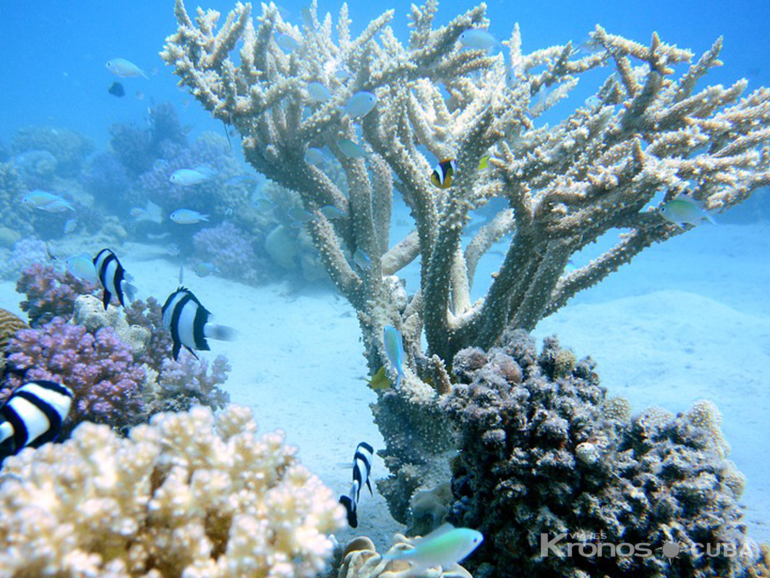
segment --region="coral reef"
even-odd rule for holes
[[[280,432],[258,436],[250,410],[231,405],[215,417],[209,409],[197,408],[188,413],[157,415],[149,425],[136,426],[125,440],[104,426],[83,423],[63,445],[49,444],[35,451],[26,450],[6,461],[0,488],[0,565],[8,575],[111,576],[116,578],[142,576],[158,578],[187,576],[230,577],[251,576],[312,577],[321,573],[333,550],[328,534],[344,527],[344,512],[329,489],[297,461],[295,448],[285,446]]]
[[[55,317],[61,317],[67,320],[71,318],[74,312],[76,298],[84,294],[94,294],[98,289],[96,285],[86,280],[75,277],[67,271],[63,273],[54,267],[37,262],[23,270],[16,284],[16,291],[27,296],[20,304],[22,311],[26,312],[32,327],[38,327],[50,321]]]
[[[475,347],[457,353],[453,366],[458,382],[444,403],[459,429],[459,453],[453,464],[451,521],[479,529],[488,539],[467,563],[476,577],[581,575],[586,577],[621,576],[740,576],[757,561],[758,548],[747,536],[738,501],[746,480],[727,459],[717,409],[709,402],[699,402],[690,411],[676,416],[654,407],[631,419],[625,403],[607,399],[589,359],[577,361],[553,339],[547,339],[539,356],[533,340],[523,331],[506,332],[502,346],[485,352]],[[648,547],[648,555],[611,555],[609,550],[621,544]],[[679,556],[671,557],[663,545],[672,544],[679,548]]]
[[[590,52],[575,50],[571,42],[525,54],[518,25],[512,31],[504,50],[494,54],[464,46],[462,33],[489,27],[483,4],[435,28],[437,1],[411,7],[409,43],[402,44],[389,24],[395,12],[384,12],[353,38],[346,4],[334,26],[332,16],[319,17],[317,2],[308,7],[301,27],[287,22],[274,3],[263,4],[260,17],[251,19],[252,4],[238,3],[223,22],[215,9],[189,14],[182,0],[175,0],[176,32],[168,37],[162,57],[212,116],[239,131],[245,159],[259,172],[300,197],[306,229],[331,280],[357,311],[370,373],[388,364],[381,335],[387,324],[401,332],[405,347],[405,377],[397,394],[412,403],[409,413],[435,422],[437,398],[446,387],[446,365],[463,347],[494,347],[507,327],[530,329],[563,306],[578,292],[597,284],[649,246],[693,229],[666,221],[661,210],[678,195],[687,194],[713,212],[724,212],[770,182],[770,90],[762,87],[748,93],[745,79],[729,87],[702,85],[710,68],[720,65],[721,38],[699,58],[653,35],[648,45],[595,29],[589,37]],[[541,116],[568,95],[580,78],[601,73],[605,79],[593,97],[556,123],[545,124]],[[473,302],[470,291],[479,259],[505,237],[509,247],[483,298]],[[566,267],[571,256],[607,233],[620,233],[616,245],[575,272]],[[390,241],[393,188],[397,188],[414,218],[414,229],[403,238]],[[416,488],[431,476],[432,458],[421,465],[411,463],[407,447],[402,455],[388,447],[390,470],[409,467]],[[395,275],[413,261],[420,264],[420,287],[406,301]],[[440,159],[454,159],[457,169],[450,187],[441,189],[431,183],[431,167]],[[343,112],[348,102],[363,91],[377,104],[359,119]],[[472,210],[497,207],[489,223],[471,234],[466,228]],[[320,148],[334,162],[317,164],[307,153]],[[311,83],[320,83],[329,94],[320,101],[312,96]],[[357,268],[350,260],[354,254],[365,254],[372,265]],[[409,499],[394,491],[395,509],[402,510]],[[296,45],[291,51],[281,48],[279,38],[289,36]],[[570,358],[557,360],[557,371],[569,372]],[[343,152],[352,139],[361,150]],[[416,444],[430,450],[427,438]],[[423,420],[405,422],[404,429]]]
[[[60,175],[66,177],[77,177],[86,158],[94,149],[94,143],[89,139],[69,129],[33,126],[27,126],[19,129],[14,136],[11,145],[12,152],[16,155],[32,151],[46,151],[55,158],[55,171]]]
[[[84,421],[106,424],[122,431],[147,419],[142,397],[142,387],[146,377],[144,369],[134,362],[132,350],[118,336],[112,328],[104,327],[90,334],[84,326],[69,324],[59,316],[39,328],[18,331],[7,348],[7,363],[10,374],[6,385],[11,391],[26,381],[37,379],[51,380],[67,385],[74,393],[73,405],[62,429],[65,438],[76,425]]]

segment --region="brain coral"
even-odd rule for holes
[[[4,575],[28,576],[193,577],[240,577],[244,576],[307,577],[321,574],[334,546],[327,534],[344,526],[344,512],[329,489],[297,461],[295,448],[285,446],[281,433],[269,433],[258,438],[250,409],[230,406],[215,416],[207,408],[197,408],[188,413],[155,415],[150,425],[136,426],[125,440],[107,427],[88,423],[81,425],[64,445],[49,444],[37,450],[28,449],[6,460],[0,490],[0,565]]]
[[[693,410],[676,416],[656,408],[631,419],[618,403],[607,403],[590,360],[579,361],[559,347],[555,339],[547,339],[540,355],[524,331],[505,334],[503,347],[484,352],[476,348],[464,349],[454,358],[453,369],[459,381],[445,404],[459,429],[460,452],[453,464],[453,492],[455,499],[448,519],[459,525],[478,528],[488,539],[467,563],[477,577],[626,576],[643,577],[664,576],[721,577],[743,576],[760,552],[747,535],[738,501],[745,479],[724,456],[726,451],[713,404],[698,403]],[[647,544],[650,555],[629,554],[628,546]],[[611,555],[611,545],[626,545],[625,555]],[[677,548],[678,556],[671,556],[671,548]],[[596,555],[601,544],[603,555]]]

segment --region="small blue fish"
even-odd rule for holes
[[[68,219],[64,224],[63,233],[68,234],[73,233],[76,228],[78,223],[77,219],[72,218],[74,219]]]
[[[194,169],[178,169],[170,176],[169,181],[174,184],[182,186],[190,186],[198,184],[209,179],[209,176],[202,173]]]
[[[392,326],[388,325],[383,328],[383,339],[386,355],[392,367],[397,373],[397,381],[395,386],[398,390],[401,381],[404,377],[403,367],[404,351],[402,333]]]
[[[304,156],[304,161],[311,165],[321,165],[325,162],[326,158],[322,150],[316,148],[308,148]]]
[[[363,158],[368,156],[368,154],[361,146],[349,139],[341,139],[337,143],[341,151],[347,156],[351,158]]]
[[[178,209],[170,214],[169,218],[174,222],[178,224],[194,224],[203,221],[209,221],[209,216],[190,209]]]
[[[415,543],[415,547],[410,550],[402,550],[383,554],[383,560],[406,560],[412,565],[407,574],[413,576],[419,575],[426,569],[439,566],[443,569],[460,562],[473,552],[483,542],[483,535],[478,531],[468,528],[456,528],[447,522]]]
[[[361,269],[365,271],[369,271],[372,267],[372,263],[370,258],[364,251],[359,248],[357,248],[353,255],[353,260],[356,265]]]
[[[299,207],[292,207],[287,211],[287,215],[293,220],[300,223],[306,223],[312,221],[313,215],[307,211]]]
[[[327,219],[332,220],[343,218],[345,215],[340,209],[332,205],[326,205],[322,207],[321,206],[320,211]]]
[[[353,118],[363,117],[373,110],[377,103],[377,98],[375,94],[367,91],[360,91],[353,95],[350,99],[347,104],[342,110],[343,113]]]
[[[331,98],[331,94],[328,88],[323,84],[319,82],[312,82],[308,84],[307,89],[311,99],[312,100],[317,103],[327,102]]]
[[[681,227],[686,224],[697,225],[704,221],[708,221],[713,224],[716,224],[712,216],[705,210],[700,202],[683,194],[679,194],[678,196],[664,204],[661,210],[661,215],[668,221],[676,224]]]
[[[291,52],[295,50],[301,46],[300,42],[295,39],[291,36],[285,33],[281,33],[276,35],[276,41],[281,49],[287,52]]]
[[[37,189],[24,194],[21,199],[21,203],[29,207],[50,212],[61,212],[65,210],[75,210],[70,203],[60,196],[52,193]]]
[[[77,278],[86,280],[92,283],[97,283],[99,281],[93,259],[93,257],[87,253],[84,252],[77,255],[72,256],[65,259],[65,269]]]
[[[140,68],[128,60],[121,58],[115,58],[106,62],[105,66],[112,73],[120,77],[137,77],[141,76],[149,80],[149,78]]]
[[[603,103],[602,102],[598,96],[594,95],[588,97],[585,101],[585,105],[591,108],[594,108],[599,106]]]
[[[499,45],[500,44],[498,40],[486,30],[471,28],[461,33],[458,40],[462,47],[471,49],[488,50]]]

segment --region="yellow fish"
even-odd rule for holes
[[[380,390],[384,390],[390,387],[391,385],[390,381],[387,377],[386,371],[384,365],[369,379],[368,384],[372,389],[376,391]]]
[[[478,168],[481,170],[487,169],[489,166],[490,155],[484,155],[480,160]]]

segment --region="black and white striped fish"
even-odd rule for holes
[[[373,447],[369,444],[365,442],[360,442],[356,448],[353,463],[353,481],[349,495],[344,495],[340,497],[339,501],[345,508],[347,512],[347,519],[349,524],[352,528],[356,528],[358,524],[357,513],[357,506],[359,501],[361,489],[364,484],[369,488],[370,493],[373,493],[370,478],[371,468],[373,457]]]
[[[73,396],[72,391],[67,387],[51,381],[39,380],[28,382],[15,390],[0,409],[0,462],[9,456],[17,453],[27,446],[36,448],[47,442],[55,440],[60,433],[62,424],[69,411]]]
[[[116,296],[121,306],[125,306],[125,300],[127,297],[129,302],[133,300],[137,289],[130,283],[131,277],[126,272],[113,252],[109,249],[102,249],[93,260],[97,276],[104,289],[103,300],[104,308],[107,309],[112,295]]]
[[[210,349],[207,339],[226,340],[231,340],[235,338],[235,331],[231,328],[214,324],[209,321],[211,314],[200,302],[191,291],[184,287],[180,287],[168,297],[162,308],[162,317],[164,326],[171,332],[173,343],[173,357],[176,361],[182,345],[197,358],[193,350],[202,350],[206,351]]]

